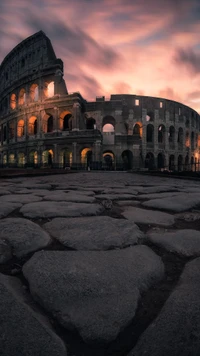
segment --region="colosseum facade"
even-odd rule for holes
[[[134,95],[112,95],[108,101],[105,97],[97,97],[95,102],[89,102],[84,99],[79,92],[68,93],[63,76],[63,61],[57,58],[51,43],[47,36],[41,30],[18,44],[4,59],[0,67],[0,129],[1,133],[0,150],[0,158],[1,166],[6,167],[67,167],[86,169],[142,169],[199,170],[200,122],[199,114],[194,110],[180,103],[162,98]]]

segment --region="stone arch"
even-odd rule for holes
[[[10,153],[8,156],[8,160],[9,164],[14,165],[15,163],[15,154],[14,153]]]
[[[96,129],[96,120],[94,118],[90,117],[91,118],[87,118],[86,121],[86,129],[88,130],[92,130]]]
[[[190,140],[189,133],[190,132],[186,131],[185,138],[185,145],[186,147],[190,147]]]
[[[71,112],[67,111],[63,111],[63,113],[62,111],[59,117],[59,126],[60,130],[67,131],[73,130],[72,129],[72,116]]]
[[[3,141],[6,141],[7,139],[7,128],[6,124],[3,128]]]
[[[165,155],[163,153],[159,153],[157,157],[157,168],[159,169],[163,169],[165,166]]]
[[[24,167],[24,166],[26,162],[25,158],[25,154],[22,152],[18,153],[17,159],[18,161],[18,166],[20,167]]]
[[[146,128],[146,138],[147,142],[152,142],[153,144],[154,140],[154,126],[152,124],[148,124]]]
[[[24,88],[23,88],[19,91],[18,100],[18,105],[22,106],[23,105],[26,103],[26,93]]]
[[[178,157],[178,171],[182,171],[183,169],[183,157],[184,156],[180,155]]]
[[[108,151],[104,151],[103,154],[103,168],[107,170],[111,170],[114,169],[115,160],[115,156],[113,152],[109,150]]]
[[[115,128],[116,122],[114,117],[112,116],[108,115],[104,117],[102,121],[102,129],[103,133],[109,132],[113,132],[113,133],[115,132]]]
[[[169,129],[169,135],[168,133],[169,143],[170,143],[174,144],[175,142],[175,130],[174,126],[170,126]]]
[[[174,171],[175,169],[175,156],[174,155],[170,155],[169,158],[169,169],[170,171]]]
[[[129,170],[132,169],[133,165],[133,154],[130,150],[126,150],[124,151],[123,151],[121,155],[123,162],[123,167],[125,170]]]
[[[34,150],[30,152],[29,155],[29,163],[30,165],[34,165],[34,166],[38,164],[38,152]]]
[[[18,121],[17,126],[17,137],[23,137],[25,134],[25,123],[23,119],[22,119]]]
[[[160,126],[159,124],[158,131],[158,143],[165,144],[165,136],[166,130],[164,125],[162,123]]]
[[[148,122],[153,122],[154,120],[154,112],[152,111],[147,111],[146,120]]]
[[[53,117],[54,116],[50,115],[47,120],[47,133],[49,133],[53,132]]]
[[[188,153],[186,157],[185,155],[185,167],[184,167],[186,171],[188,171],[190,167],[188,166],[190,165]]]
[[[53,97],[54,95],[54,81],[50,81],[52,82],[45,82],[44,84],[44,88],[43,93],[44,91],[44,96],[47,98]]]
[[[183,128],[179,127],[178,132],[178,136],[177,140],[179,145],[183,145]]]
[[[60,151],[59,160],[59,162],[60,166],[64,168],[67,167],[71,167],[73,162],[73,156],[72,152],[69,148],[65,148]]]
[[[145,168],[149,168],[147,169],[152,170],[155,168],[155,163],[154,154],[152,152],[148,152],[146,155],[145,160]]]
[[[81,162],[82,164],[88,166],[86,167],[90,167],[91,164],[93,159],[93,155],[92,148],[87,147],[81,150]]]
[[[38,84],[34,83],[30,86],[30,100],[33,101],[38,101],[39,99],[39,89]]]
[[[133,131],[133,135],[141,136],[139,137],[142,138],[142,123],[141,122],[137,122],[134,124]]]
[[[37,118],[36,116],[32,116],[29,118],[28,125],[28,134],[31,135],[36,135],[38,130],[37,129]]]
[[[15,124],[14,120],[11,120],[9,123],[9,139],[10,139],[14,138],[15,134]]]
[[[10,105],[11,109],[14,109],[12,110],[16,109],[17,103],[17,98],[15,93],[12,93],[10,97]]]
[[[44,166],[48,166],[52,167],[53,163],[53,150],[51,149],[47,150],[49,149],[45,150],[42,153],[42,162]]]

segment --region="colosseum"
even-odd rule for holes
[[[0,159],[1,167],[53,167],[81,169],[107,169],[111,170],[148,169],[191,170],[199,170],[200,122],[199,114],[194,110],[180,103],[168,99],[145,96],[117,94],[111,95],[108,101],[103,95],[92,102],[86,101],[79,92],[69,94],[63,77],[63,63],[61,59],[57,58],[49,38],[41,31],[40,31],[18,44],[4,59],[0,67],[0,121],[1,126]]]

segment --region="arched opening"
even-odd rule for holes
[[[31,101],[38,101],[39,97],[39,89],[37,84],[35,83],[31,85],[30,90],[30,97]]]
[[[64,168],[68,168],[72,166],[72,153],[69,149],[65,149],[61,151],[60,158],[60,165]]]
[[[38,155],[37,151],[31,151],[29,154],[29,165],[32,166],[36,166],[38,163]]]
[[[6,141],[7,139],[7,128],[5,125],[3,128],[3,141]]]
[[[54,96],[54,83],[53,81],[49,83],[47,82],[45,82],[44,87],[44,95],[46,98],[50,98],[50,97]]]
[[[13,153],[9,154],[8,159],[9,165],[14,165],[15,163],[15,155],[16,154]]]
[[[19,120],[17,126],[17,137],[20,137],[24,136],[25,132],[25,125],[24,120]]]
[[[32,116],[29,118],[28,129],[28,134],[31,135],[36,135],[37,133],[37,118],[36,116]]]
[[[147,169],[151,170],[155,169],[155,167],[154,154],[152,152],[148,152],[146,155],[145,160],[145,168],[149,168]]]
[[[182,155],[179,155],[178,158],[178,171],[182,171],[183,169],[183,159]]]
[[[189,163],[189,157],[190,156],[186,155],[185,160],[185,167],[184,167],[186,171],[190,170]]]
[[[25,163],[25,157],[24,153],[18,153],[18,167],[24,167]]]
[[[15,138],[14,137],[15,126],[14,121],[10,121],[9,124],[9,139]]]
[[[112,125],[113,126],[110,126],[114,128],[114,131],[112,128],[112,132],[115,131],[115,124],[115,120],[113,116],[108,115],[104,117],[102,121],[102,128],[104,128],[104,126],[108,124]],[[107,131],[103,130],[103,132],[109,132],[111,131]],[[108,125],[107,128],[109,127]]]
[[[152,124],[148,124],[146,130],[146,138],[147,142],[152,143],[154,142],[154,126]]]
[[[115,129],[113,125],[111,124],[105,124],[102,129],[103,131],[103,133],[114,133]]]
[[[189,133],[187,130],[185,138],[185,145],[186,147],[190,147],[190,142]]]
[[[59,129],[64,131],[68,131],[72,130],[72,116],[71,112],[67,111],[64,111],[60,114],[59,119]]]
[[[106,170],[110,170],[114,169],[115,156],[114,155],[112,151],[107,151],[103,153],[103,169]]]
[[[92,130],[96,129],[96,123],[95,119],[91,118],[88,118],[86,121],[86,129],[88,130]]]
[[[191,160],[191,170],[194,171],[195,171],[194,157],[192,155]]]
[[[146,121],[149,122],[153,122],[154,120],[154,112],[152,111],[148,111],[146,117]]]
[[[90,148],[84,148],[81,152],[81,161],[82,165],[87,166],[85,167],[90,167],[93,159],[92,149]]]
[[[175,141],[175,130],[174,126],[170,126],[169,131],[169,135],[168,133],[169,139],[169,144],[170,144],[174,145]]]
[[[11,109],[15,109],[16,107],[17,101],[16,94],[12,93],[14,94],[11,94],[10,101],[10,105]]]
[[[159,153],[157,157],[157,168],[159,169],[163,169],[165,166],[165,158],[164,154],[160,153]]]
[[[137,124],[136,122],[133,128],[133,135],[138,136],[141,138],[142,138],[142,124],[137,122]]]
[[[53,165],[53,150],[49,149],[51,150],[47,150],[43,151],[42,156],[42,162],[44,166],[48,166],[52,167]]]
[[[3,164],[4,166],[7,165],[7,154],[3,154]]]
[[[181,148],[183,145],[183,129],[181,128],[179,128],[178,133],[178,140],[177,138],[179,148]]]
[[[121,157],[122,155],[123,164],[123,168],[124,170],[128,170],[132,169],[133,165],[133,153],[129,150],[125,150],[124,152],[123,150]]]
[[[175,156],[174,155],[170,155],[169,158],[169,169],[170,171],[174,171],[175,169]]]
[[[194,133],[192,130],[191,135],[191,148],[193,151],[195,147],[194,146]]]
[[[18,100],[18,104],[21,106],[25,104],[26,102],[26,93],[24,88],[22,88],[19,93]]]
[[[164,145],[165,143],[165,126],[163,125],[159,125],[158,130],[158,143],[159,143]]]
[[[48,117],[47,122],[47,133],[53,132],[53,116],[52,115]]]

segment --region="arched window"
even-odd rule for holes
[[[26,95],[25,90],[26,89],[22,88],[19,93],[18,102],[19,105],[21,106],[25,104],[26,102]]]
[[[88,118],[86,121],[86,129],[88,130],[92,130],[96,128],[96,123],[95,119],[91,118]]]
[[[50,116],[47,120],[47,132],[52,132],[53,130],[53,116]]]
[[[32,116],[29,118],[28,129],[28,134],[31,135],[36,135],[37,133],[37,118],[36,116]]]
[[[158,128],[158,143],[160,143],[164,144],[165,142],[165,127],[164,125],[160,125]]]
[[[148,124],[146,130],[146,138],[147,142],[154,142],[154,126],[152,124]]]
[[[11,94],[10,101],[10,106],[12,110],[13,108],[13,111],[16,107],[17,99],[16,98],[16,94],[12,93],[14,94]]]
[[[39,99],[39,92],[38,85],[34,83],[34,84],[31,85],[30,90],[30,97],[31,101],[38,101]]]
[[[19,120],[17,126],[17,136],[20,137],[24,136],[25,132],[24,127],[25,123],[24,125],[24,120]]]
[[[102,121],[102,128],[103,132],[113,132],[114,134],[115,130],[115,120],[113,116],[108,116],[110,115],[106,116],[105,116]]]
[[[44,85],[44,95],[46,98],[54,96],[54,83],[53,81],[49,83],[47,81]]]
[[[103,127],[103,133],[107,133],[110,132],[114,133],[115,129],[113,125],[111,124],[105,124]]]

